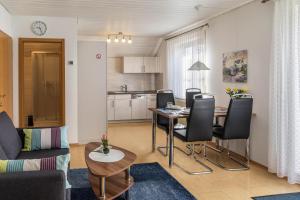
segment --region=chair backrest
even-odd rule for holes
[[[187,129],[187,133],[186,137],[188,142],[199,141],[211,141],[212,138],[213,128],[214,113],[215,107],[215,100],[212,96],[212,98],[198,98],[194,99],[191,109],[190,113],[190,117],[188,119]]]
[[[175,105],[175,100],[174,95],[172,90],[159,90],[157,91],[156,102],[156,107],[159,108],[166,108],[168,102],[172,102],[173,105]],[[160,124],[168,124],[169,122],[170,121],[166,118],[162,116],[158,115],[157,118],[157,123]]]
[[[166,107],[168,102],[172,102],[174,106],[175,104],[175,100],[172,90],[159,90],[157,93],[156,102],[157,108],[164,108]]]
[[[248,139],[250,134],[251,119],[252,115],[253,99],[252,97],[249,97],[245,98],[231,98],[224,125],[224,139]]]
[[[201,93],[201,89],[197,88],[189,88],[187,89],[186,90],[186,107],[189,108],[191,107],[193,103],[194,95],[202,94]]]

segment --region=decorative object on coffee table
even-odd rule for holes
[[[85,159],[87,166],[89,170],[89,180],[91,184],[93,190],[97,197],[102,200],[108,200],[113,199],[119,196],[124,193],[128,196],[128,190],[133,186],[134,182],[133,178],[130,175],[130,168],[136,159],[136,155],[133,153],[124,149],[114,146],[113,145],[111,150],[116,150],[120,151],[124,153],[124,158],[119,161],[115,162],[101,162],[95,161],[90,158],[90,153],[96,151],[94,150],[100,147],[100,143],[95,142],[85,145]]]
[[[107,133],[103,134],[101,138],[102,146],[102,150],[104,154],[108,154],[110,151],[109,147],[108,142],[107,134],[105,134]]]
[[[102,149],[102,147],[98,147],[100,148],[97,148],[93,151],[89,153],[89,158],[94,161],[101,162],[103,162],[110,163],[119,161],[124,158],[125,154],[121,151],[116,149],[110,149],[110,153],[109,154],[105,154],[105,153],[101,151],[104,151],[100,149]]]

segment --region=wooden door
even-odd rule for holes
[[[65,52],[64,43],[64,39],[44,39],[20,38],[19,42],[19,116],[20,126],[25,127],[40,127],[63,126],[65,123],[65,61],[64,56]]]
[[[12,63],[12,40],[9,36],[4,33],[0,31],[0,112],[4,111],[8,113],[8,114],[12,119],[13,111],[13,84]]]

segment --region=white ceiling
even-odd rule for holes
[[[142,36],[161,36],[180,28],[200,20],[240,5],[250,0],[0,0],[0,1],[12,14],[19,15],[54,16],[58,16],[79,17],[79,33],[82,35],[105,35],[112,32],[116,33],[121,31],[127,34]],[[200,4],[204,6],[198,12],[194,7]]]
[[[125,46],[124,44],[109,44],[109,51],[116,51],[111,56],[120,55],[126,53],[130,55],[151,55],[155,49],[160,38],[178,29],[226,11],[242,5],[252,0],[0,0],[0,2],[8,9],[11,14],[16,15],[48,16],[65,17],[78,17],[78,27],[79,35],[102,36],[109,34],[121,32],[128,34],[133,35],[133,44]],[[197,11],[194,7],[201,4],[202,6]]]
[[[113,42],[109,44],[107,49],[108,55],[108,57],[113,57],[132,56],[154,56],[155,52],[154,51],[157,45],[159,39],[154,37],[135,37],[132,44],[124,44],[120,42],[116,44],[116,43]]]

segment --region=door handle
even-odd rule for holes
[[[129,101],[129,106],[132,107],[132,100]]]

